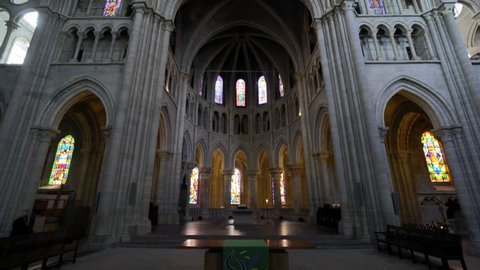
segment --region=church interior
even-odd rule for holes
[[[44,235],[62,230],[75,236],[81,251],[117,247],[192,248],[184,239],[205,240],[267,239],[291,241],[300,247],[307,242],[325,250],[380,248],[379,231],[388,236],[389,229],[443,233],[458,236],[466,254],[474,255],[466,262],[477,265],[480,252],[480,75],[480,2],[476,0],[70,0],[0,0],[0,243],[13,243],[14,234]],[[302,253],[294,253],[292,270]]]

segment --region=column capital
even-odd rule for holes
[[[463,131],[462,127],[458,126],[453,126],[449,127],[441,127],[437,129],[432,130],[433,134],[438,137],[442,143],[452,142],[457,138],[463,136]]]
[[[168,151],[160,151],[160,150],[156,152],[157,155],[161,161],[170,161],[173,156],[173,153]]]
[[[101,128],[102,133],[107,137],[109,137],[112,131],[112,126],[110,125],[108,126],[104,126],[106,127]]]
[[[184,168],[189,171],[193,170],[196,166],[197,168],[197,163],[195,162],[184,162]]]
[[[257,177],[259,175],[259,171],[257,170],[247,170],[247,172],[246,172],[248,177]]]
[[[321,28],[321,27],[323,23],[323,19],[319,18],[314,18],[313,23],[312,21],[311,27],[316,30],[320,28]]]
[[[385,142],[385,139],[389,129],[389,127],[381,126],[378,127],[380,141],[383,143]]]
[[[351,0],[344,0],[342,4],[342,9],[345,11],[353,11],[355,9],[355,5],[356,5],[355,1]]]
[[[292,176],[299,175],[303,172],[303,165],[299,164],[288,164],[287,167]]]
[[[233,176],[235,172],[235,171],[230,169],[226,169],[222,171],[223,175],[229,177]]]
[[[173,21],[169,20],[165,21],[164,22],[163,28],[165,31],[172,32],[176,29],[175,28]]]
[[[201,174],[205,174],[210,175],[212,172],[212,168],[210,167],[202,167],[199,169],[199,173]]]
[[[296,73],[295,73],[294,77],[298,80],[302,80],[305,76],[305,71],[300,71]]]
[[[279,168],[271,168],[269,171],[272,177],[275,178],[279,178],[281,173],[283,173],[283,169]]]
[[[450,15],[454,16],[454,12],[455,6],[456,1],[452,1],[450,2],[446,2],[442,3],[438,10],[442,15]]]
[[[35,126],[31,128],[32,135],[36,138],[34,139],[38,140],[40,142],[46,142],[50,143],[53,138],[60,134],[60,131],[48,127],[36,126]]]
[[[313,156],[314,158],[322,163],[324,163],[328,162],[331,157],[331,152],[327,151],[323,151],[313,154]]]
[[[5,26],[7,26],[7,28],[13,28],[11,29],[15,30],[20,26],[17,23],[11,20],[7,21],[5,21]]]

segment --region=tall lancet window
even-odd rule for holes
[[[233,205],[237,205],[241,203],[241,173],[239,169],[237,168],[235,168],[233,178],[232,176],[231,185],[231,200],[230,204]]]
[[[261,76],[258,81],[258,102],[261,106],[261,104],[266,104],[268,100],[267,91],[267,86],[266,81],[264,76]]]
[[[285,187],[286,185],[285,180],[284,173],[283,171],[280,175],[280,191],[281,201],[281,205],[286,205],[286,191]]]
[[[369,6],[371,13],[379,15],[384,14],[386,14],[385,10],[384,1],[382,0],[368,0],[369,4]]]
[[[284,89],[284,85],[280,74],[278,75],[279,89],[280,97],[283,97],[285,94]]]
[[[427,167],[430,177],[430,181],[435,183],[448,182],[452,182],[450,177],[442,148],[438,140],[434,136],[431,132],[427,131],[422,134],[421,141],[423,145],[423,149],[427,165]]]
[[[236,106],[241,107],[245,107],[246,105],[246,84],[244,80],[243,79],[239,79],[236,83]]]
[[[189,204],[198,204],[198,191],[199,173],[199,169],[200,168],[196,167],[192,170],[190,178],[189,198]]]
[[[51,173],[49,180],[49,185],[58,186],[66,183],[68,176],[69,171],[74,149],[74,145],[75,141],[72,135],[68,135],[61,139],[58,145]]]
[[[122,0],[105,0],[105,4],[103,14],[103,16],[117,16],[119,15],[122,2]]]
[[[215,85],[215,97],[214,97],[216,105],[217,104],[223,104],[223,79],[221,76],[217,76],[216,82]]]

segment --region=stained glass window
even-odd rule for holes
[[[203,96],[203,87],[204,81],[203,76],[200,81],[199,90],[199,95],[202,96]]]
[[[261,76],[258,81],[258,103],[261,104],[266,104],[268,100],[267,93],[267,86],[266,81],[264,76]]]
[[[279,89],[280,97],[283,97],[285,93],[284,91],[284,87],[282,79],[279,73],[278,77],[279,81]]]
[[[374,14],[380,15],[382,14],[386,14],[385,10],[385,6],[384,5],[383,0],[369,0],[369,5],[370,11]]]
[[[437,140],[432,133],[427,131],[422,134],[421,141],[423,145],[423,149],[431,182],[449,182],[451,181],[446,163],[445,162],[443,151],[438,140]]]
[[[196,167],[192,170],[190,178],[189,201],[189,204],[197,204],[198,202],[198,191],[199,173],[199,169],[200,168]]]
[[[247,106],[246,105],[246,95],[245,97],[246,89],[246,84],[244,80],[243,79],[239,79],[236,83],[236,106],[243,107]]]
[[[286,205],[286,194],[285,185],[286,187],[285,179],[283,171],[280,175],[280,189],[281,203],[282,205]]]
[[[74,145],[75,141],[72,135],[68,135],[61,139],[58,145],[51,173],[49,180],[49,185],[53,185],[58,186],[66,183],[68,176],[69,171],[74,149]]]
[[[218,76],[216,80],[215,87],[215,103],[219,104],[223,104],[223,78],[220,76]]]
[[[231,202],[229,202],[233,205],[237,205],[240,204],[241,190],[241,173],[239,169],[237,168],[235,168],[231,183]]]
[[[106,0],[105,3],[103,14],[103,16],[115,16],[119,15],[120,9],[122,2],[122,0]]]

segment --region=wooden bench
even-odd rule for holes
[[[313,249],[317,247],[314,244],[306,241],[285,239],[275,240],[264,240],[269,251],[269,262],[270,269],[283,270],[288,270],[289,265],[287,249]],[[208,249],[205,254],[204,269],[213,270],[219,270],[223,269],[223,256],[224,240],[189,239],[187,239],[177,247],[188,249]]]
[[[444,230],[432,228],[428,229],[423,228],[403,227],[388,225],[385,232],[375,232],[378,250],[381,251],[383,246],[385,246],[388,253],[392,254],[392,248],[395,247],[400,258],[403,258],[403,249],[407,249],[414,264],[417,260],[414,252],[422,253],[430,270],[432,266],[430,259],[430,256],[436,257],[440,259],[442,264],[443,269],[449,269],[448,260],[458,260],[462,263],[462,268],[466,270],[467,268],[463,255],[462,243],[460,235],[451,234]]]

